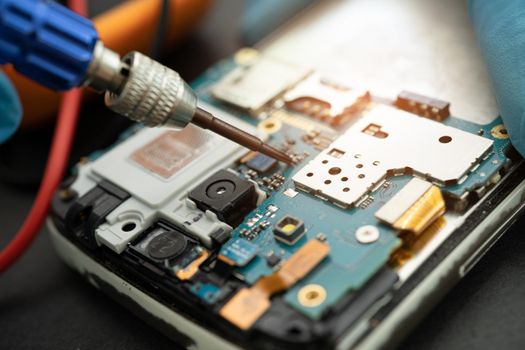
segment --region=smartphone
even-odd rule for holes
[[[501,119],[462,3],[405,1],[393,3],[386,1],[325,1],[307,9],[254,48],[246,48],[211,67],[192,84],[199,97],[200,107],[248,132],[253,133],[292,156],[295,162],[289,166],[192,125],[180,130],[131,127],[112,148],[93,154],[76,166],[75,175],[64,183],[55,196],[48,225],[54,246],[62,259],[95,286],[185,347],[199,349],[353,348],[362,349],[394,347],[452,286],[467,273],[524,210],[525,168],[521,157],[513,149]],[[437,23],[448,17],[446,26]]]

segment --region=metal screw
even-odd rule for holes
[[[357,229],[355,233],[355,238],[356,236],[357,241],[363,244],[368,244],[376,241],[379,239],[380,235],[379,231],[377,227],[372,225],[366,225]]]
[[[327,294],[326,290],[323,286],[316,284],[310,284],[306,285],[300,289],[297,296],[299,302],[302,306],[309,307],[316,307],[320,305],[325,301]]]

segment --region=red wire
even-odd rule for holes
[[[10,242],[0,253],[0,274],[8,269],[28,248],[38,233],[45,219],[50,206],[51,200],[60,183],[66,167],[68,163],[69,155],[75,131],[82,100],[82,89],[77,88],[64,93],[60,104],[55,131],[43,178],[40,185],[38,193],[29,213],[19,230]],[[71,9],[84,16],[87,16],[87,5],[86,0],[69,0],[68,4]]]
[[[88,15],[88,11],[87,0],[68,0],[68,7],[73,11],[85,17],[89,16]]]

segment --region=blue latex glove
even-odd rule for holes
[[[493,82],[500,113],[509,132],[511,140],[515,148],[525,157],[525,0],[469,0],[469,11],[488,70]]]
[[[0,70],[0,143],[2,143],[13,134],[19,125],[22,115],[22,108],[17,94],[12,85],[5,75]]]

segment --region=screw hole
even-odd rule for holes
[[[449,136],[443,136],[439,138],[439,142],[442,143],[448,143],[452,141],[452,138]]]
[[[88,207],[83,208],[75,217],[73,225],[74,228],[78,228],[85,223],[88,219],[92,212],[93,208],[92,206],[88,206]]]
[[[350,188],[346,187],[344,189],[343,187],[343,192],[349,192],[350,190]]]
[[[310,300],[314,300],[318,298],[320,296],[318,292],[316,291],[310,291],[305,294],[306,299]]]
[[[92,212],[93,208],[92,206],[88,206],[87,208],[86,206],[83,210],[79,212],[78,217],[78,221],[83,223],[84,222],[88,219]]]
[[[288,331],[289,334],[294,336],[298,336],[302,334],[302,329],[296,326],[293,326],[289,328]]]
[[[331,180],[325,180],[324,183],[328,185],[331,183]]]
[[[362,168],[363,166],[363,164],[358,164],[357,163],[356,168]]]
[[[334,167],[330,168],[328,172],[329,172],[330,175],[336,175],[340,173],[341,173],[341,168],[337,167]]]
[[[312,174],[314,173],[310,172],[306,174],[308,177],[312,177],[314,175]]]
[[[360,174],[359,173],[358,178],[362,179],[366,177],[365,176],[364,174]]]
[[[327,164],[328,162],[328,160],[324,160],[323,159],[322,164]]]
[[[135,229],[136,228],[136,224],[132,222],[129,222],[125,224],[121,227],[121,230],[125,232],[129,232]]]
[[[341,181],[345,182],[348,181],[348,177],[344,176],[346,177],[342,177],[341,180]]]

